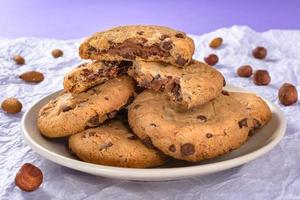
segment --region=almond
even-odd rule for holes
[[[26,72],[20,75],[19,77],[23,80],[27,82],[39,83],[40,82],[44,80],[44,77],[42,73],[35,71],[28,71],[30,72]]]
[[[1,108],[8,113],[14,114],[20,112],[22,109],[22,105],[20,101],[18,99],[14,98],[8,98],[4,100],[1,104]]]
[[[25,60],[22,56],[18,55],[16,55],[13,57],[13,61],[14,60],[16,64],[21,65],[25,64]]]
[[[216,37],[218,38],[214,38],[209,44],[210,47],[214,49],[220,47],[222,45],[223,41],[224,40],[220,37]]]

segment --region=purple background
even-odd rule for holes
[[[112,0],[99,1],[93,0],[80,1],[54,0],[49,1],[27,0],[2,0],[0,3],[0,37],[13,38],[26,36],[65,39],[70,39],[83,37],[87,36],[96,31],[99,31],[116,25],[133,24],[157,24],[169,26],[193,34],[199,34],[212,31],[218,28],[227,27],[234,25],[247,25],[258,31],[263,31],[271,29],[300,29],[300,0],[281,1],[271,0],[250,0],[252,1],[231,0],[183,1],[164,1],[154,0],[150,1],[134,0],[127,1],[123,0],[112,1]]]

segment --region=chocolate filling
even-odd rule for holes
[[[173,94],[177,102],[178,101],[182,101],[181,90],[180,85],[178,83],[174,82],[174,86],[171,91]]]
[[[96,52],[94,48],[89,48],[88,52],[92,53],[101,54],[105,53],[122,56],[123,58],[128,59],[134,60],[137,56],[146,59],[150,56],[168,57],[170,56],[170,52],[162,50],[160,47],[160,44],[157,43],[150,46],[145,46],[141,43],[143,43],[143,40],[140,44],[139,42],[132,39],[128,39],[121,43],[117,43],[112,45],[109,49],[105,50],[96,50]]]

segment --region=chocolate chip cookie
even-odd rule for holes
[[[233,92],[226,92],[226,91],[222,93],[224,93],[231,96],[237,100],[246,107],[246,109],[251,117],[253,118],[254,128],[254,129],[258,129],[262,127],[268,123],[271,120],[272,114],[270,109],[264,100],[260,97],[255,94],[251,93]]]
[[[137,61],[133,62],[133,66],[129,68],[128,73],[131,76],[138,82],[139,86],[151,89],[157,91],[164,91],[174,101],[182,105],[186,108],[190,108],[196,106],[201,105],[207,102],[220,95],[223,87],[224,81],[222,74],[212,67],[205,64],[199,61],[193,60],[190,65],[183,68],[178,68],[173,66],[173,65],[156,62],[151,62]]]
[[[93,61],[95,62],[85,63],[80,65],[76,68],[71,71],[65,76],[64,81],[64,90],[73,93],[79,93],[85,91],[89,88],[102,83],[110,79],[126,73],[128,67],[133,64],[129,61],[111,62]]]
[[[133,103],[129,106],[128,115],[129,123],[134,133],[139,136],[142,140],[146,141],[159,149],[164,153],[177,159],[189,161],[198,161],[219,156],[238,148],[247,140],[249,132],[253,129],[252,120],[244,106],[232,97],[224,95],[219,96],[213,100],[201,106],[192,108],[187,111],[182,112],[177,106],[170,104],[167,96],[163,94],[147,90],[137,96]]]
[[[184,33],[167,27],[148,25],[150,26],[135,25],[131,26],[124,26],[118,27],[102,32],[96,33],[86,40],[80,45],[79,52],[81,58],[87,59],[113,61],[130,60],[135,60],[139,59],[147,61],[161,61],[172,64],[179,67],[185,66],[189,64],[195,49],[193,40]]]
[[[113,118],[118,110],[122,108],[134,94],[134,82],[129,76],[121,76],[116,78],[111,79],[104,83],[91,88],[85,92],[77,94],[75,94],[64,92],[54,100],[51,101],[40,110],[37,121],[40,132],[45,136],[51,138],[55,138],[67,136],[84,130],[88,128],[96,127],[109,118]]]
[[[89,129],[79,133],[73,135],[69,137],[69,147],[71,151],[78,157],[82,160],[88,162],[97,164],[121,167],[140,168],[145,168],[158,166],[163,164],[166,160],[166,156],[161,153],[153,148],[149,148],[141,142],[142,141],[128,129],[122,122],[115,120],[100,126],[100,127]]]

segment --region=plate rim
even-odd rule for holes
[[[22,117],[21,124],[21,132],[27,144],[37,153],[43,157],[53,162],[66,167],[86,173],[87,173],[110,178],[131,180],[146,181],[154,181],[175,180],[203,175],[217,172],[239,166],[258,158],[273,149],[280,141],[283,137],[286,131],[287,123],[285,116],[280,107],[270,101],[267,100],[254,92],[246,90],[238,86],[228,84],[224,89],[231,91],[236,91],[254,93],[262,98],[268,105],[271,108],[272,114],[277,113],[281,122],[277,130],[278,134],[270,141],[265,145],[247,154],[230,159],[213,163],[183,167],[167,168],[148,168],[144,169],[136,168],[125,168],[94,164],[66,157],[51,151],[39,144],[31,137],[26,128],[26,120],[34,107],[42,101],[52,95],[56,95],[63,90],[59,90],[41,98],[30,105]]]

